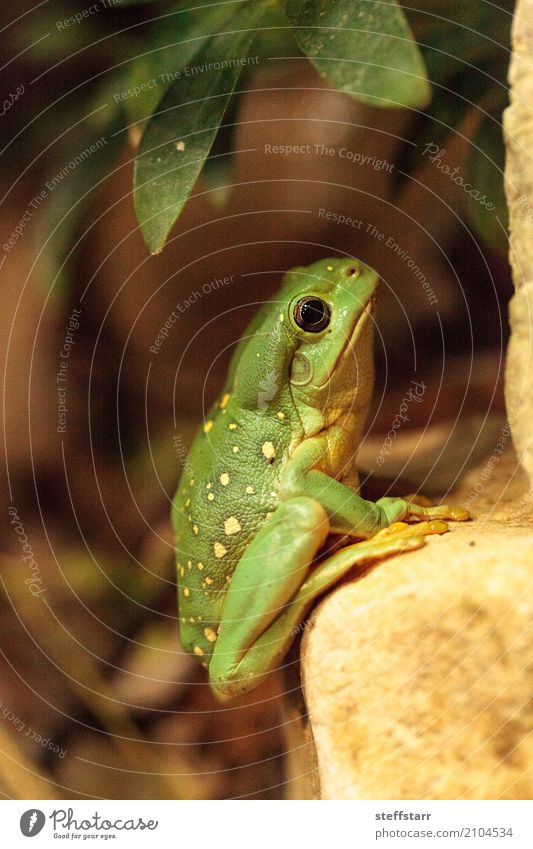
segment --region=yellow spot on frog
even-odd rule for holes
[[[227,393],[223,395],[223,396],[220,403],[220,408],[223,409],[225,408],[230,398],[231,397],[229,393]]]
[[[267,520],[270,520],[272,517],[273,513],[271,512],[267,512],[266,517]]]
[[[329,265],[326,267],[327,271],[331,271],[330,272],[334,270],[333,267],[334,266]]]
[[[195,479],[190,479],[190,484],[192,487],[195,483]]]
[[[192,499],[188,498],[185,505],[187,508],[190,505],[191,501],[191,500]]]
[[[279,315],[279,321],[282,322],[284,321],[284,315],[285,314],[281,313]]]
[[[220,482],[223,486],[227,486],[229,483],[230,477],[228,473],[222,473],[219,478]]]
[[[202,571],[204,568],[204,564],[202,562],[198,562],[197,566],[198,570]]]
[[[278,419],[280,420],[284,420],[285,418],[285,414],[281,411],[280,410],[277,414]]]
[[[210,577],[206,577],[205,582],[205,584],[210,585],[213,583],[213,579]]]
[[[248,494],[253,494],[254,492],[255,491],[253,486],[250,485],[246,487],[245,492]]]
[[[216,641],[217,637],[217,636],[216,632],[211,628],[207,627],[204,630],[204,634],[207,640],[211,642],[212,642]]]
[[[198,535],[199,531],[199,529],[197,525],[193,525],[193,531],[195,535]]]
[[[239,451],[239,447],[237,446],[233,446],[233,453],[238,453]]]
[[[211,419],[204,424],[203,430],[204,428],[204,433],[209,433],[213,426],[213,422]]]
[[[184,596],[188,598],[190,596],[190,592],[189,588],[185,587],[183,592]]]
[[[214,553],[216,558],[219,559],[223,557],[224,557],[227,552],[227,549],[219,542],[215,542],[214,545]]]
[[[230,516],[225,520],[224,525],[225,532],[227,536],[233,535],[240,532],[242,529],[241,525],[238,519],[234,516]]]
[[[195,646],[193,650],[194,654],[198,656],[203,656],[204,654],[203,650],[199,646]]]
[[[213,501],[215,497],[213,493],[211,492],[209,492],[207,497],[209,501]]]
[[[235,423],[230,423],[228,427],[229,427],[229,430],[236,430],[237,428],[237,424]]]
[[[262,446],[262,452],[266,459],[268,460],[272,459],[275,455],[275,450],[274,446],[272,442],[265,442]]]

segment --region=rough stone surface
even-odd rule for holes
[[[506,369],[506,401],[513,430],[513,439],[518,455],[533,483],[533,444],[530,425],[533,415],[533,312],[531,308],[533,303],[533,169],[530,154],[533,142],[533,69],[530,61],[533,51],[533,0],[518,0],[513,20],[512,39],[513,51],[509,68],[510,94],[510,105],[504,112],[504,131],[506,148],[505,187],[509,211],[510,251],[509,255],[516,293],[512,300],[510,314],[511,334]]]
[[[531,424],[533,420],[533,282],[529,282],[517,289],[510,303],[510,315],[511,334],[507,351],[505,381],[505,395],[514,444],[523,466],[533,484],[533,444]],[[530,270],[533,276],[533,266]]]
[[[487,472],[485,463],[465,481],[456,501],[463,504],[468,498],[477,518],[469,524],[456,525],[443,537],[431,537],[423,549],[386,560],[364,575],[343,584],[318,606],[302,645],[303,683],[317,751],[322,798],[331,799],[446,799],[532,798],[533,776],[527,771],[533,755],[531,736],[531,670],[533,663],[533,501],[513,454],[509,451]]]

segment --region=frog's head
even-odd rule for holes
[[[307,268],[297,269],[287,275],[283,287],[288,296],[287,309],[288,324],[296,342],[289,373],[289,379],[294,402],[307,431],[311,431],[329,425],[345,412],[353,411],[362,427],[370,405],[374,381],[373,335],[374,327],[373,311],[375,306],[378,275],[362,262],[350,259],[334,259],[315,263]]]
[[[302,421],[330,424],[342,412],[351,408],[364,417],[369,406],[373,388],[373,312],[379,275],[362,262],[351,259],[331,259],[320,261],[309,266],[296,268],[286,274],[280,292],[264,305],[251,327],[252,332],[235,376],[242,392],[247,386],[251,403],[257,396],[257,387],[263,383],[289,390]],[[254,379],[254,391],[251,391],[251,372]]]

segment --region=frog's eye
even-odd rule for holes
[[[307,296],[300,299],[296,304],[294,308],[294,320],[298,327],[307,332],[318,333],[322,331],[329,325],[331,316],[329,306],[319,298],[315,296]]]

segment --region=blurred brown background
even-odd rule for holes
[[[401,168],[406,145],[416,145],[416,114],[372,109],[330,89],[306,61],[262,61],[245,76],[245,90],[232,114],[233,170],[203,176],[161,256],[149,257],[138,229],[131,194],[136,130],[87,206],[66,212],[76,217],[79,241],[68,262],[68,284],[57,278],[45,246],[42,225],[50,197],[34,212],[11,250],[1,252],[0,325],[4,404],[2,514],[2,605],[0,611],[0,790],[9,797],[198,798],[285,796],[284,725],[275,678],[246,698],[222,707],[210,695],[203,671],[181,652],[177,638],[173,554],[168,510],[192,433],[223,380],[232,348],[259,303],[274,291],[284,270],[328,256],[353,255],[375,267],[382,277],[375,406],[361,458],[377,489],[420,486],[427,494],[444,495],[492,445],[504,418],[501,379],[510,278],[504,254],[474,235],[465,215],[466,193],[421,152],[408,178]],[[86,82],[113,62],[121,11],[109,22],[105,49],[93,47],[97,36],[79,24],[68,45],[52,46],[59,6],[48,20],[31,13],[8,26],[30,3],[2,6],[0,25],[7,26],[2,77],[4,98],[23,84],[25,93],[2,115],[1,230],[4,244],[48,179],[82,148],[55,126],[53,102],[78,86],[82,106]],[[427,386],[422,403],[415,405],[383,468],[376,465],[376,454],[414,378]],[[444,161],[461,168],[468,152],[468,136],[457,133],[447,141]],[[72,310],[79,310],[64,383],[56,381]],[[150,348],[178,303],[183,311],[156,354]],[[58,386],[66,387],[66,426],[59,433]],[[435,294],[432,303],[408,261],[417,265]],[[18,539],[23,534],[36,564],[32,573]],[[269,153],[275,145],[303,146],[303,153]],[[338,223],[338,215],[359,220],[361,227]],[[210,285],[233,274],[231,285]],[[26,579],[38,579],[34,595]],[[490,196],[491,184],[478,187]]]

